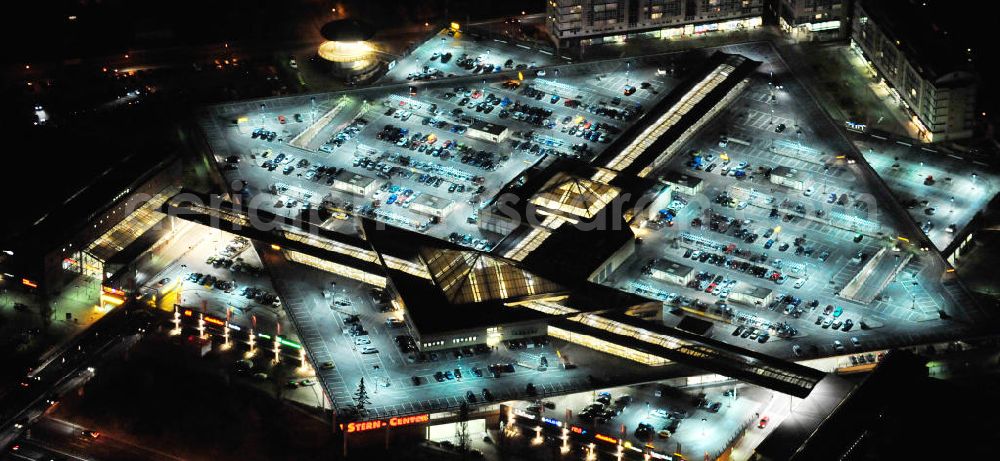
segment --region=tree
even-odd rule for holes
[[[457,442],[457,446],[462,453],[464,453],[469,449],[470,443],[470,436],[468,430],[469,409],[466,402],[462,402],[459,409],[458,416],[458,420],[455,431]]]
[[[363,414],[366,410],[366,406],[372,404],[368,396],[363,377],[360,380],[359,385],[354,395],[355,405],[358,412]]]

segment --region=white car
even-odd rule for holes
[[[844,346],[841,341],[837,340],[835,340],[833,344],[835,351],[840,352],[844,351],[845,350]]]
[[[803,193],[804,196],[810,196],[813,194],[814,190],[812,187],[805,189],[805,191]]]
[[[794,287],[795,289],[801,288],[805,283],[807,279],[803,278],[800,278],[795,282]]]

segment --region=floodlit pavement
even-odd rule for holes
[[[633,258],[614,273],[607,284],[663,300],[672,292],[706,305],[677,311],[678,315],[693,314],[715,321],[714,338],[781,357],[792,357],[792,343],[801,345],[804,355],[834,353],[835,339],[852,351],[851,337],[859,338],[858,351],[876,350],[937,335],[955,335],[990,315],[969,302],[965,290],[951,282],[940,282],[944,264],[937,256],[904,246],[896,253],[896,235],[909,235],[906,217],[892,210],[873,178],[841,156],[851,151],[846,139],[824,135],[834,129],[766,43],[723,47],[727,51],[765,61],[757,77],[736,102],[714,119],[665,167],[701,178],[707,183],[701,197],[684,197],[689,203],[678,207],[674,226],[642,229],[643,243]],[[662,257],[735,282],[729,292],[741,292],[755,286],[771,289],[778,300],[785,294],[801,299],[804,311],[798,319],[784,313],[786,301],[761,308],[728,302],[734,312],[727,316],[716,305],[722,289],[713,294],[664,282],[643,275],[640,268],[652,259]],[[705,243],[747,249],[760,266],[781,271],[789,278],[781,285],[738,271],[683,257],[690,250],[706,251]],[[839,294],[864,267],[855,257],[860,250],[869,259],[882,247],[889,252],[862,291],[873,294],[883,282],[888,284],[869,306],[846,299]],[[730,334],[739,325],[774,326],[784,321],[801,333],[789,341],[772,334],[766,344]],[[759,236],[751,244],[744,239],[710,230],[712,213],[747,222],[746,227]],[[793,167],[804,180],[803,191],[770,183],[760,167]],[[816,323],[817,318],[837,320],[822,313],[827,304],[845,308],[839,320],[853,319],[855,327],[847,333]],[[723,192],[749,205],[732,208],[714,201]],[[894,278],[889,271],[908,251],[915,256]],[[691,151],[699,151],[705,160],[697,171],[688,166]],[[731,177],[740,162],[748,162],[746,180]],[[830,202],[833,193],[846,199],[844,206]],[[941,310],[962,320],[941,320]],[[667,314],[666,323],[675,324],[681,317]],[[725,148],[718,143],[723,134],[730,140]],[[696,216],[702,219],[702,226],[691,225]],[[770,249],[763,248],[769,239],[776,241]],[[794,241],[804,237],[798,252]],[[858,328],[862,320],[873,328]],[[807,306],[816,299],[818,308]],[[771,208],[779,209],[772,218]]]
[[[938,146],[929,147],[857,133],[851,136],[866,159],[885,181],[899,201],[907,207],[912,218],[922,225],[930,221],[926,233],[938,249],[943,251],[970,221],[1000,190],[1000,181],[986,164],[951,153],[940,151]]]
[[[286,98],[228,104],[209,108],[201,124],[229,183],[250,206],[286,216],[297,216],[305,207],[316,209],[325,202],[350,213],[363,213],[363,208],[372,208],[376,219],[443,238],[455,233],[487,241],[497,237],[483,235],[471,219],[477,206],[525,169],[550,157],[573,155],[573,145],[587,145],[589,152],[581,155],[585,160],[598,154],[635,119],[594,114],[586,107],[642,111],[666,95],[682,75],[656,75],[661,66],[660,59],[575,64],[548,69],[544,76],[527,75],[516,90],[503,85],[505,78],[491,77],[480,82],[450,83],[422,83],[414,96],[403,86],[359,90],[347,93]],[[392,194],[402,198],[407,190],[414,197],[424,193],[453,201],[456,207],[435,225],[429,216],[417,212],[401,199],[389,204]],[[497,144],[453,132],[452,127],[467,124],[465,116],[508,127],[511,136]],[[333,169],[341,169],[376,179],[378,190],[369,196],[358,196],[333,189]],[[454,147],[449,148],[450,159],[431,154],[431,148],[452,141],[491,154],[495,170],[467,163]],[[437,139],[429,148],[404,147],[376,138],[386,125],[410,130],[406,136],[433,134]],[[517,102],[551,112],[550,129],[510,116],[500,117],[504,107]],[[570,130],[574,125],[607,123],[604,142],[588,141]],[[352,224],[331,217],[323,227],[350,234],[356,232]],[[250,133],[259,128],[276,133],[274,142],[253,138]],[[499,102],[487,114],[480,105],[492,93]],[[627,98],[622,92],[626,85],[641,86],[642,81],[649,84]],[[367,122],[355,132],[346,129],[359,118]],[[423,174],[443,179],[438,184],[420,180]],[[527,97],[528,86],[542,92],[543,96]],[[279,156],[283,156],[278,167],[264,168]],[[580,103],[576,108],[565,105],[571,99]],[[228,156],[238,157],[238,163],[226,163]]]
[[[415,74],[427,73],[432,74],[438,69],[441,73],[441,77],[460,75],[473,75],[473,71],[459,66],[458,61],[464,54],[473,59],[479,58],[481,62],[500,66],[505,70],[511,70],[520,65],[525,69],[563,63],[565,60],[523,44],[519,44],[503,39],[490,39],[473,36],[461,31],[450,35],[448,30],[443,30],[421,44],[407,57],[398,61],[379,81],[397,83],[415,80],[409,77]],[[439,55],[451,52],[452,58],[444,64],[435,54]],[[512,66],[504,66],[509,59]]]
[[[714,459],[746,433],[753,434],[760,416],[779,416],[777,400],[789,401],[787,397],[755,386],[737,385],[734,398],[732,385],[715,385],[704,387],[674,388],[662,387],[661,396],[655,394],[661,386],[654,384],[641,385],[597,390],[545,399],[554,409],[541,406],[541,416],[575,425],[596,433],[628,441],[637,446],[649,444],[659,453],[673,453],[678,451],[691,459],[707,454]],[[594,402],[601,392],[610,392],[612,402],[623,396],[631,396],[632,401],[621,414],[604,423],[581,419],[578,414],[587,406]],[[686,411],[675,431],[669,434],[657,435],[661,431],[675,420],[658,411]],[[651,424],[655,431],[650,439],[637,438],[635,431],[640,423]],[[719,410],[714,412],[697,406],[695,401],[703,396],[708,404],[719,403]],[[532,402],[516,402],[515,407],[526,412]],[[515,416],[520,420],[525,416]]]
[[[682,367],[619,367],[609,374],[608,367],[620,359],[584,347],[548,338],[548,344],[524,349],[511,349],[502,343],[490,351],[457,357],[456,350],[439,351],[420,362],[414,353],[402,353],[393,341],[396,336],[407,334],[406,328],[390,328],[385,321],[390,318],[400,318],[403,313],[384,309],[371,300],[370,287],[348,279],[288,262],[274,251],[263,250],[262,257],[269,268],[284,275],[276,284],[284,307],[295,322],[296,332],[288,332],[289,336],[305,346],[314,364],[332,361],[336,368],[315,370],[338,409],[353,406],[353,395],[363,377],[372,402],[368,416],[397,415],[456,408],[472,392],[476,398],[474,405],[486,405],[481,391],[488,388],[497,401],[526,398],[526,384],[533,383],[541,396],[558,395],[593,388],[589,376],[616,382],[647,382],[689,373],[689,369]],[[379,352],[364,354],[349,330],[347,318],[357,314],[361,326],[368,332],[367,340]],[[494,363],[513,364],[516,371],[492,379],[487,367]],[[453,372],[461,369],[462,378],[435,380],[436,372]],[[558,355],[569,358],[577,368],[563,369],[559,364]],[[538,368],[543,355],[550,363],[544,372]],[[484,376],[474,376],[474,368],[480,369]]]

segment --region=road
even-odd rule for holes
[[[109,313],[66,345],[38,368],[29,373],[24,380],[11,386],[0,397],[0,447],[6,447],[24,433],[25,429],[52,407],[58,404],[59,396],[84,384],[93,374],[93,369],[104,355],[122,347],[126,348],[134,344],[151,323],[151,317],[132,307],[121,307]]]
[[[155,461],[162,460],[180,460],[178,458],[162,452],[136,445],[106,433],[96,433],[97,437],[84,433],[87,429],[70,422],[46,416],[39,419],[31,428],[28,434],[20,441],[18,450],[10,452],[13,459],[38,459],[33,454],[37,452],[77,460],[99,459],[103,461],[132,460],[139,459]]]

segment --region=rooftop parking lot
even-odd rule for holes
[[[624,289],[667,301],[673,313],[664,319],[672,325],[685,313],[715,321],[714,337],[741,346],[788,358],[868,350],[935,329],[939,332],[962,327],[940,319],[940,311],[959,316],[983,314],[967,303],[964,291],[940,282],[941,258],[899,243],[901,218],[888,207],[879,207],[879,197],[842,138],[823,135],[830,127],[795,80],[766,52],[756,58],[750,49],[746,55],[765,61],[762,70],[743,94],[694,137],[660,173],[677,172],[701,179],[704,189],[693,196],[673,190],[671,203],[642,226],[643,243],[630,263],[623,266],[608,282]],[[691,280],[680,283],[653,278],[654,262],[661,259],[693,268]],[[770,290],[771,296],[763,299],[740,296],[757,288]],[[741,53],[738,46],[726,50]]]
[[[913,227],[906,216],[885,205],[887,195],[868,174],[846,139],[839,137],[767,45],[753,44],[723,49],[764,62],[746,90],[685,144],[678,154],[653,176],[680,172],[702,180],[702,191],[692,194],[673,189],[664,211],[643,222],[636,254],[612,274],[607,284],[667,302],[663,321],[672,326],[688,313],[716,322],[709,335],[726,342],[785,358],[862,354],[960,328],[986,315],[966,300],[962,287],[939,281],[945,267],[938,256],[897,239]],[[550,68],[518,80],[500,78],[405,84],[330,95],[247,102],[211,108],[202,122],[223,173],[250,205],[288,216],[319,207],[327,211],[325,227],[350,234],[355,231],[350,215],[362,215],[485,250],[496,237],[478,233],[474,209],[527,167],[550,157],[593,158],[684,77],[690,61],[676,67],[662,57],[643,61],[609,61]],[[463,401],[477,403],[566,393],[595,387],[593,376],[606,376],[611,356],[552,339],[422,354],[413,351],[403,312],[393,309],[373,287],[289,262],[279,251],[260,248],[265,265],[280,276],[272,282],[301,342],[321,369],[316,371],[337,406],[347,406],[361,377],[372,387],[373,413],[383,415],[453,408]],[[681,366],[615,368],[612,380],[641,383],[688,371]],[[691,278],[678,283],[651,277],[659,258],[691,267]],[[556,351],[576,367],[559,362]]]
[[[742,435],[744,429],[766,432],[771,423],[777,423],[781,415],[774,407],[773,401],[781,395],[755,386],[719,386],[682,389],[661,384],[646,384],[635,386],[621,387],[513,403],[518,420],[530,427],[543,418],[545,422],[556,421],[594,433],[621,439],[637,446],[645,445],[660,453],[681,452],[685,454],[718,453],[724,450],[730,441]],[[532,437],[534,433],[522,430],[524,437]],[[556,439],[546,443],[562,444],[562,440]]]
[[[1000,183],[987,166],[942,152],[930,152],[919,147],[900,142],[879,139],[868,135],[853,134],[854,141],[865,158],[886,182],[896,197],[909,211],[912,218],[924,227],[925,232],[939,250],[944,250],[952,241],[956,233],[962,230],[970,221],[1000,190]]]
[[[175,305],[210,315],[216,318],[227,319],[239,328],[248,329],[256,322],[266,331],[274,331],[276,323],[282,320],[280,299],[249,240],[223,231],[189,223],[185,223],[176,241],[161,252],[162,257],[176,258],[156,275],[149,278],[148,282],[140,291],[156,299],[160,308],[173,311]],[[289,325],[284,325],[285,332],[289,330]]]
[[[616,358],[588,348],[549,337],[503,342],[493,347],[464,347],[422,354],[412,349],[404,313],[381,301],[378,291],[368,285],[285,261],[277,253],[267,252],[263,257],[270,268],[279,268],[284,277],[276,282],[284,308],[295,321],[298,341],[307,348],[316,363],[333,362],[336,368],[317,370],[335,403],[341,408],[353,405],[352,395],[362,377],[369,386],[373,415],[402,414],[455,407],[463,401],[478,405],[528,397],[533,393],[539,396],[558,395],[592,388],[600,382],[645,382],[690,373],[689,369],[676,365],[665,367],[620,367],[609,373],[608,369]],[[457,312],[452,315],[473,315]]]
[[[380,81],[396,83],[410,81],[432,80],[449,77],[468,75],[485,75],[506,70],[525,70],[567,62],[566,59],[556,57],[547,51],[534,49],[525,45],[517,44],[504,40],[483,38],[476,34],[471,35],[462,31],[456,32],[446,28],[421,44],[407,57],[396,61],[394,65]]]
[[[311,387],[317,381],[340,409],[353,406],[352,394],[363,377],[368,386],[372,404],[369,408],[372,415],[400,414],[453,408],[463,401],[479,406],[524,397],[558,395],[591,388],[602,383],[642,382],[690,373],[685,367],[636,367],[606,372],[614,358],[585,347],[542,336],[532,339],[502,342],[494,347],[464,347],[429,353],[415,352],[403,311],[394,309],[377,287],[285,261],[278,252],[255,246],[240,237],[196,224],[185,224],[174,244],[164,250],[164,257],[177,258],[152,277],[141,291],[169,311],[179,305],[178,318],[184,335],[209,334],[218,347],[225,343],[245,352],[249,351],[248,333],[254,329],[257,361],[273,358],[273,334],[280,333],[282,362],[290,361],[299,387]],[[311,367],[300,369],[300,347],[307,348]],[[210,319],[228,319],[231,332],[228,339],[222,335],[222,325]],[[265,267],[282,275],[273,280],[259,269]],[[314,402],[315,398],[307,388],[302,401]],[[268,265],[257,256],[260,251]],[[209,321],[197,322],[202,316]]]
[[[305,97],[217,106],[202,121],[227,181],[244,190],[242,198],[256,207],[290,217],[309,209],[325,208],[326,227],[350,234],[354,227],[345,220],[351,215],[364,215],[404,228],[422,231],[482,249],[492,244],[475,226],[475,208],[528,167],[549,157],[591,158],[600,152],[651,105],[664,96],[677,80],[659,71],[656,63],[620,62],[555,68],[523,80],[496,78],[473,84],[423,84],[418,87],[399,86],[327,96]]]

